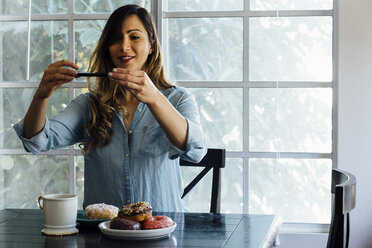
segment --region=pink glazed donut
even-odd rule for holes
[[[166,216],[153,216],[143,222],[143,228],[146,229],[158,229],[168,227],[173,225],[174,224],[172,219]]]

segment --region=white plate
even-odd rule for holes
[[[141,240],[154,239],[158,239],[168,237],[175,229],[177,225],[175,222],[172,226],[164,228],[159,229],[143,230],[125,230],[111,229],[110,226],[111,219],[110,221],[106,221],[99,224],[99,227],[102,233],[112,238],[121,239]]]

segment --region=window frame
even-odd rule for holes
[[[249,0],[244,0],[244,9],[240,11],[179,11],[175,12],[169,11],[163,11],[163,0],[151,0],[151,12],[156,22],[158,34],[161,44],[165,41],[165,32],[164,21],[169,18],[235,17],[243,18],[243,81],[237,81],[220,82],[208,81],[177,81],[177,85],[185,87],[202,88],[238,88],[243,90],[243,151],[227,151],[226,158],[238,158],[243,160],[243,185],[244,189],[243,202],[243,213],[249,214],[249,158],[293,158],[328,159],[332,160],[332,167],[337,169],[338,136],[338,41],[338,0],[333,0],[333,10],[307,10],[251,11]],[[332,31],[332,82],[314,82],[308,81],[304,82],[282,81],[277,82],[269,81],[251,81],[249,78],[249,19],[252,17],[300,17],[303,16],[329,16],[333,18]],[[333,100],[332,105],[332,151],[328,153],[284,152],[249,152],[249,88],[331,88]],[[104,20],[108,18],[110,14],[106,13],[102,14],[98,13],[74,14],[74,0],[68,0],[67,6],[69,10],[64,14],[54,14],[26,15],[9,16],[3,15],[0,16],[0,22],[7,21],[45,21],[62,20],[68,22],[68,59],[75,62],[75,37],[74,22],[81,20]],[[47,152],[42,152],[39,154],[58,155],[69,155],[70,188],[70,193],[75,193],[76,185],[76,170],[73,157],[81,155],[81,151],[71,146],[66,149],[55,150]],[[281,230],[293,232],[297,230],[308,232],[327,232],[329,225],[324,224],[286,223]],[[22,88],[27,87],[36,88],[40,82],[32,81],[25,82],[0,82],[0,89],[11,88]],[[68,97],[70,102],[74,97],[74,89],[83,88],[87,88],[87,82],[73,82],[61,86],[68,89]],[[29,154],[22,149],[0,149],[0,155],[22,155]]]
[[[250,10],[250,0],[245,0],[243,10],[236,11],[164,11],[156,10],[157,27],[161,44],[165,43],[164,20],[171,18],[207,18],[238,17],[243,18],[243,80],[241,81],[194,81],[177,81],[177,85],[185,87],[200,88],[239,88],[243,90],[243,151],[226,151],[226,158],[238,158],[243,160],[243,214],[249,214],[249,158],[282,158],[305,159],[330,159],[332,162],[332,168],[337,168],[337,163],[338,103],[338,82],[338,60],[337,31],[338,19],[337,15],[338,5],[338,0],[333,0],[333,9],[329,10],[281,10],[275,11],[271,10],[253,11]],[[306,16],[323,16],[332,17],[332,81],[328,82],[308,81],[254,81],[249,79],[249,19],[252,17],[303,17]],[[332,129],[331,140],[332,138],[331,152],[327,153],[309,152],[249,152],[249,88],[330,88],[332,91]],[[297,232],[328,232],[329,224],[311,224],[297,222],[299,223],[286,223],[282,226],[281,231],[294,233]],[[154,7],[162,9],[162,4],[159,5]]]

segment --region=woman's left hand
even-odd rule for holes
[[[184,150],[186,149],[186,145],[188,126],[188,122],[156,87],[148,76],[144,71],[119,68],[115,68],[112,73],[109,73],[110,80],[124,87],[140,101],[146,104],[166,134],[171,143],[180,149]]]
[[[110,80],[123,86],[140,101],[147,104],[150,104],[156,101],[156,98],[159,92],[158,90],[146,73],[144,71],[127,69],[121,68],[115,68],[109,75]]]

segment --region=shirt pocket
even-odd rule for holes
[[[162,155],[167,152],[168,148],[168,140],[164,132],[160,126],[158,125],[153,125],[151,126],[144,126],[143,131],[143,138],[141,143],[140,150],[141,155],[147,156],[150,157],[158,157]]]

